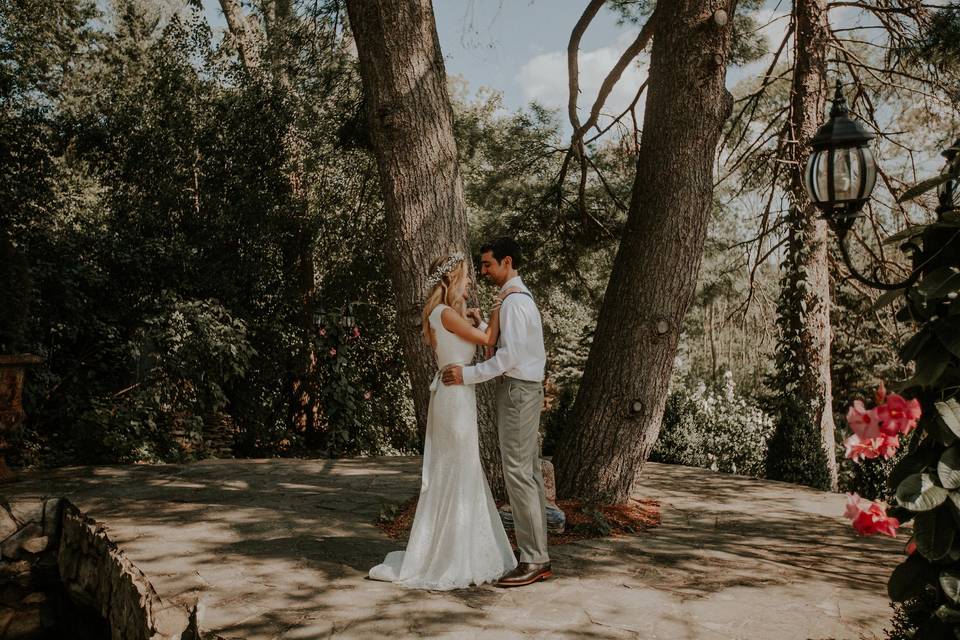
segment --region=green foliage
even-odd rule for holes
[[[774,404],[777,412],[777,427],[768,444],[768,455],[765,467],[765,477],[801,484],[825,490],[830,490],[830,479],[827,467],[826,455],[821,445],[820,434],[818,430],[811,428],[810,415],[816,410],[795,396],[788,393],[776,399]]]
[[[724,387],[717,389],[708,389],[704,385],[692,390],[683,384],[672,391],[668,397],[660,433],[651,455],[653,461],[701,467],[723,472],[763,477],[768,444],[773,431],[773,421],[761,409],[735,392],[731,378],[728,374]]]
[[[776,333],[772,301],[777,295],[776,271],[771,265],[761,264],[751,278],[749,253],[730,249],[739,245],[744,237],[753,233],[746,212],[721,202],[727,194],[722,192],[716,196],[695,296],[685,318],[673,375],[674,381],[687,378],[703,380],[710,384],[720,383],[723,372],[730,372],[739,394],[757,397],[764,392],[763,381],[770,372]]]
[[[960,523],[960,403],[957,396],[960,379],[960,354],[955,347],[955,337],[960,330],[960,277],[960,244],[957,240],[960,220],[956,212],[941,213],[937,225],[928,225],[918,235],[922,245],[917,263],[923,265],[922,276],[916,284],[900,292],[901,307],[897,313],[897,319],[914,323],[918,330],[899,350],[904,363],[915,362],[915,372],[910,378],[896,385],[898,390],[919,399],[923,413],[916,430],[909,436],[907,453],[902,456],[890,472],[887,485],[895,492],[895,506],[888,512],[904,524],[912,520],[916,551],[895,569],[887,585],[892,601],[910,603],[912,608],[897,615],[895,632],[907,635],[915,627],[916,637],[931,638],[950,637],[960,625],[960,537],[956,534]]]
[[[831,381],[835,408],[845,410],[851,399],[872,397],[879,380],[889,381],[905,377],[908,369],[898,360],[896,347],[890,341],[891,331],[895,332],[900,328],[893,320],[889,307],[878,307],[876,302],[854,290],[848,282],[839,281],[834,288],[831,318],[833,337],[831,345]],[[839,459],[839,489],[844,492],[854,492],[863,497],[875,500],[890,500],[892,493],[885,483],[891,470],[905,452],[902,448],[891,460],[874,460],[869,464],[858,464],[844,458]],[[844,413],[834,411],[838,451],[843,451],[842,441],[852,433],[844,427],[845,419]]]
[[[12,231],[27,262],[35,295],[23,347],[46,357],[46,364],[31,371],[25,395],[29,419],[20,444],[25,464],[181,459],[174,433],[190,438],[211,423],[227,419],[237,427],[235,450],[240,455],[382,453],[413,448],[415,435],[384,260],[382,215],[373,163],[362,151],[340,149],[337,128],[358,101],[359,81],[348,54],[331,41],[325,2],[301,7],[288,42],[291,84],[250,78],[215,37],[199,11],[184,11],[160,21],[139,11],[139,3],[119,2],[108,20],[96,20],[94,3],[62,0],[56,13],[46,3],[8,0],[0,21],[0,155],[0,189],[10,206],[0,213],[0,231]],[[328,387],[331,374],[317,346],[310,310],[320,305],[341,306],[356,299],[388,307],[357,315],[364,336],[351,342],[350,358],[341,363],[354,392],[352,406]],[[369,389],[373,400],[355,401]]]
[[[733,17],[733,29],[731,49],[729,59],[731,65],[741,66],[757,60],[767,53],[769,45],[765,37],[759,32],[764,25],[758,24],[753,16],[763,5],[762,0],[741,0],[737,5],[736,13]],[[618,24],[640,24],[649,19],[655,8],[655,3],[648,0],[610,0],[606,5],[618,18]]]
[[[545,411],[541,418],[541,428],[543,433],[542,450],[542,456],[555,456],[558,443],[562,441],[563,434],[567,428],[571,427],[571,414],[578,387],[577,383],[558,386],[558,392],[549,410]]]
[[[905,51],[910,59],[928,67],[930,71],[949,83],[955,108],[960,104],[960,50],[960,3],[955,1],[935,9],[931,14],[930,22],[926,29],[920,31],[914,41],[907,44]]]
[[[823,304],[813,295],[809,269],[814,248],[809,235],[811,228],[799,207],[791,206],[786,220],[789,224],[786,256],[781,266],[781,287],[777,307],[778,340],[775,355],[775,372],[766,383],[772,394],[764,401],[776,421],[776,431],[769,444],[766,477],[828,490],[832,489],[827,455],[821,440],[819,415],[833,408],[823,406],[824,389],[817,361],[817,340],[824,337],[811,334],[819,329],[806,320],[813,309],[811,304]]]
[[[5,234],[0,233],[0,299],[3,303],[0,307],[0,354],[16,352],[23,340],[29,309],[32,290],[32,283],[26,259]]]
[[[76,435],[70,440],[90,448],[82,457],[102,462],[161,461],[179,457],[178,447],[171,437],[173,432],[181,432],[188,441],[201,439],[205,421],[227,406],[226,387],[247,373],[255,354],[248,341],[245,323],[231,317],[225,309],[214,301],[184,301],[167,292],[161,295],[155,315],[145,318],[142,326],[124,346],[128,360],[136,372],[136,382],[108,397],[93,397],[90,408],[78,418]]]
[[[572,532],[595,537],[608,537],[613,529],[613,526],[597,505],[586,503],[580,507],[580,512],[588,517],[588,521],[575,524],[571,529]]]

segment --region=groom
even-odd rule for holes
[[[500,333],[495,356],[474,366],[452,366],[442,373],[443,384],[475,384],[496,378],[498,433],[506,487],[512,511],[520,554],[518,567],[502,577],[496,584],[501,587],[524,586],[552,576],[547,547],[546,501],[538,448],[539,419],[544,397],[543,385],[545,358],[541,317],[533,298],[516,271],[521,266],[521,250],[512,238],[498,238],[483,245],[480,250],[481,274],[500,287],[501,294],[507,292],[500,309]]]

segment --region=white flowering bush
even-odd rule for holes
[[[727,372],[719,388],[709,388],[702,382],[693,387],[688,384],[677,385],[669,395],[658,440],[650,457],[652,461],[701,467],[723,472],[762,477],[764,472],[767,444],[774,430],[773,419],[747,398],[736,393],[731,374]]]

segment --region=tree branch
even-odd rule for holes
[[[249,75],[254,76],[259,73],[260,65],[259,51],[253,35],[248,29],[248,19],[243,13],[239,0],[219,0],[221,8],[224,14],[231,36],[235,42],[242,64]]]
[[[572,127],[575,132],[581,129],[577,112],[577,100],[579,92],[579,77],[578,54],[580,41],[590,23],[606,0],[592,0],[589,4],[572,30],[567,49],[569,95],[568,102],[568,114]]]

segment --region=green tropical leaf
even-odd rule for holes
[[[947,314],[948,317],[952,318],[960,316],[960,298],[954,300],[949,304],[949,308]]]
[[[945,451],[937,465],[937,473],[943,487],[947,489],[954,489],[960,486],[960,447],[956,446],[952,446]]]
[[[919,512],[929,511],[940,505],[947,499],[948,491],[935,483],[931,474],[925,472],[912,474],[903,480],[897,488],[896,495],[898,503],[902,506],[912,511]]]
[[[884,244],[896,244],[920,235],[924,232],[929,225],[919,225],[912,225],[882,240]]]
[[[911,337],[900,349],[899,354],[904,363],[908,363],[916,358],[920,350],[926,343],[930,336],[930,332],[926,326]]]
[[[934,616],[945,622],[950,624],[953,628],[955,637],[960,637],[960,628],[957,628],[957,623],[960,623],[960,610],[949,605],[943,604],[934,611]]]
[[[878,297],[870,307],[870,311],[877,311],[899,300],[904,294],[906,290],[904,287],[900,289],[886,291]]]
[[[940,451],[936,449],[924,448],[906,454],[896,463],[888,478],[888,488],[895,490],[910,475],[919,473],[930,467],[934,467],[939,460]]]
[[[935,407],[938,413],[939,417],[948,428],[958,437],[960,437],[960,405],[955,398],[949,398],[948,400],[935,403]]]
[[[925,275],[917,286],[917,290],[925,296],[930,297],[937,291],[948,283],[957,272],[951,267],[940,267]]]
[[[919,513],[914,520],[914,537],[918,550],[927,560],[935,561],[944,558],[950,551],[956,532],[949,510],[944,507],[930,511]]]
[[[915,358],[916,366],[916,372],[910,381],[912,386],[917,386],[928,388],[936,385],[945,371],[950,361],[950,356],[938,342],[929,341],[920,351]]]
[[[900,203],[913,199],[922,194],[932,189],[949,180],[953,176],[949,173],[938,175],[920,182],[906,191],[898,198],[897,202]]]
[[[950,277],[945,280],[942,284],[930,293],[929,297],[938,299],[947,297],[951,293],[960,291],[960,272],[954,272]]]
[[[935,568],[930,563],[917,553],[914,553],[894,569],[888,581],[888,594],[891,601],[896,602],[903,602],[923,594],[926,585],[935,583],[939,578]]]
[[[954,519],[954,526],[960,528],[960,501],[960,493],[955,491],[951,491],[948,497],[947,505],[950,507],[950,512]],[[960,544],[960,537],[955,541]],[[888,516],[890,512],[888,508]]]
[[[958,440],[958,436],[946,425],[942,419],[937,416],[934,420],[932,425],[927,427],[928,431],[934,436],[946,447],[950,447]]]
[[[960,604],[960,572],[948,570],[944,570],[940,575],[939,580],[941,587],[948,598],[955,604]]]
[[[960,357],[960,329],[948,322],[942,320],[937,322],[935,327],[934,332],[940,342],[955,356]]]

